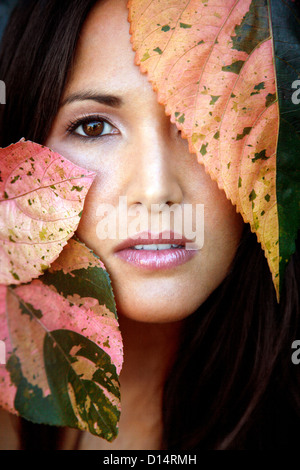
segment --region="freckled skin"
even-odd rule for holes
[[[46,145],[78,165],[97,172],[97,176],[88,194],[77,234],[79,238],[98,254],[105,265],[111,277],[119,314],[139,322],[162,323],[180,320],[191,314],[205,300],[224,278],[234,257],[243,227],[242,219],[217,185],[206,173],[203,166],[197,163],[196,156],[189,153],[187,141],[182,139],[175,125],[171,124],[146,77],[134,63],[134,53],[131,46],[125,1],[110,0],[96,6],[84,26],[71,75],[62,99],[63,101],[72,94],[90,91],[117,96],[124,102],[118,108],[91,100],[75,101],[60,108],[47,141]],[[95,213],[100,202],[118,205],[119,196],[126,196],[129,208],[141,203],[150,210],[151,204],[204,204],[205,217],[204,246],[194,257],[184,264],[168,270],[145,271],[128,264],[114,255],[121,240],[99,240],[96,234],[96,226],[99,220]],[[68,134],[66,130],[71,121],[86,115],[100,115],[111,124],[110,134],[92,140]]]

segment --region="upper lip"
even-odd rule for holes
[[[171,231],[167,231],[162,233],[156,234],[155,235],[150,232],[144,232],[136,234],[134,237],[126,239],[117,246],[115,251],[120,251],[125,249],[130,248],[136,245],[162,244],[171,244],[184,245],[192,241],[183,236],[178,234]]]

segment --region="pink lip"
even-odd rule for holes
[[[186,238],[172,232],[167,232],[161,233],[156,237],[152,234],[148,232],[144,232],[132,238],[127,239],[118,246],[115,253],[118,257],[131,264],[144,269],[152,270],[169,269],[183,264],[192,258],[196,254],[196,250],[188,250],[184,248],[178,248],[158,250],[141,250],[133,249],[133,246],[137,245],[160,244],[178,244],[184,245],[189,242]]]

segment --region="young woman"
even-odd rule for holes
[[[1,108],[0,145],[4,147],[23,137],[46,145],[76,163],[98,174],[88,195],[77,235],[101,257],[112,279],[124,344],[124,365],[120,376],[122,409],[118,438],[110,444],[87,433],[37,426],[21,420],[19,448],[140,449],[194,450],[199,449],[278,449],[298,446],[300,431],[299,369],[291,361],[291,344],[299,335],[299,256],[295,254],[288,266],[281,303],[277,305],[274,289],[265,257],[258,243],[226,197],[188,150],[188,145],[166,115],[146,77],[134,63],[127,18],[126,0],[76,0],[68,2],[31,0],[22,2],[13,14],[2,42],[0,62],[0,77],[7,85],[7,104]],[[117,206],[120,196],[126,196],[128,209],[143,205],[151,214],[151,204],[205,205],[203,249],[188,254],[186,250],[170,246],[149,256],[142,238],[134,246],[143,245],[138,255],[128,256],[120,239],[99,240],[96,232],[98,204],[107,203]],[[162,235],[154,244],[175,245],[176,237],[170,240]],[[172,225],[160,226],[159,233],[175,230]]]

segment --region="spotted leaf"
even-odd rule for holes
[[[136,52],[136,62],[148,77],[158,95],[158,101],[165,106],[166,113],[181,131],[182,136],[188,140],[190,150],[232,202],[255,233],[267,257],[278,299],[286,265],[295,248],[295,240],[300,224],[299,202],[300,198],[300,109],[296,99],[292,100],[293,86],[297,88],[297,79],[300,75],[300,27],[299,2],[288,0],[230,0],[223,2],[212,0],[171,0],[167,2],[142,0],[129,0],[128,6],[133,48]]]
[[[68,426],[88,431],[109,441],[113,440],[117,434],[117,427],[120,414],[120,396],[118,376],[122,366],[122,340],[118,325],[114,298],[109,277],[100,259],[82,243],[75,239],[71,239],[59,257],[41,277],[26,284],[0,287],[0,338],[6,345],[6,366],[0,366],[0,407],[34,422],[60,426]]]
[[[78,226],[86,195],[93,181],[95,174],[82,169],[48,148],[32,142],[23,140],[0,150],[0,284],[18,284],[27,282],[41,275],[58,256],[67,242],[73,235]]]

